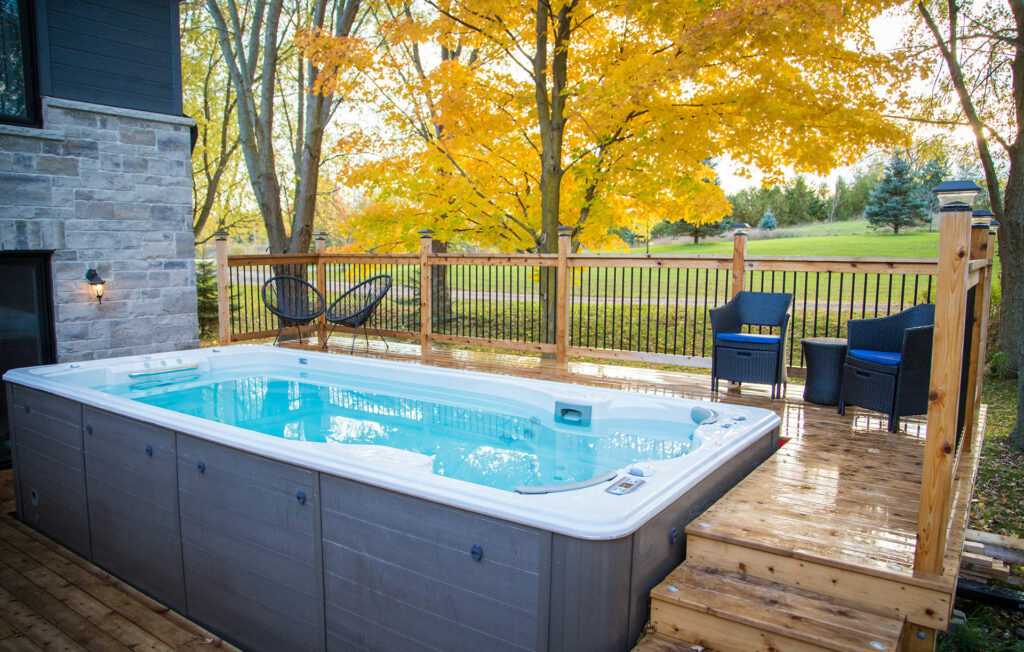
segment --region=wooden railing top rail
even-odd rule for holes
[[[931,275],[937,272],[938,258],[891,259],[871,257],[759,256],[746,256],[743,261],[746,271],[844,272],[914,274]],[[575,267],[644,267],[729,269],[734,259],[732,255],[696,254],[586,254],[567,255],[569,265]],[[359,253],[355,254],[253,254],[228,256],[228,264],[232,267],[256,265],[333,263],[344,264],[400,263],[413,264],[420,260],[420,254],[386,253]],[[430,263],[437,265],[557,266],[558,254],[471,254],[428,254]],[[969,268],[973,271],[989,264],[985,259],[972,260]]]
[[[905,259],[893,259],[858,257],[792,257],[746,256],[744,260],[744,269],[750,271],[832,272],[920,275],[935,275],[938,269],[938,260],[933,258]]]

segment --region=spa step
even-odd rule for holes
[[[647,634],[630,652],[693,652],[700,649],[698,645],[682,641],[678,639],[662,635],[656,632],[652,632]]]
[[[898,650],[903,624],[902,619],[886,618],[822,594],[718,569],[702,567],[685,562],[651,592],[651,620],[657,634],[691,642],[722,652],[754,650],[780,652],[814,650],[857,651]]]
[[[941,630],[946,630],[951,609],[950,598],[951,592],[945,585],[909,568],[890,567],[875,560],[865,559],[859,564],[826,556],[824,547],[820,553],[811,547],[792,540],[779,542],[775,547],[758,541],[756,533],[748,532],[746,540],[710,533],[700,527],[702,516],[687,527],[687,563],[769,581],[817,593],[852,604],[862,605],[883,617],[898,620],[905,619],[916,624]]]

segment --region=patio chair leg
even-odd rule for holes
[[[274,346],[279,346],[280,342],[280,340],[283,328],[283,323],[282,325],[279,320],[279,328],[276,337],[275,336]]]
[[[351,346],[350,347],[350,354],[354,353],[354,345],[358,335],[358,330],[359,329],[355,328],[353,330]]]
[[[377,333],[379,337],[385,345],[386,347],[386,351],[389,350],[389,346],[387,341],[383,336],[380,331],[378,327],[375,326],[375,330]]]
[[[890,414],[888,422],[888,431],[896,434],[899,430],[899,417],[894,416]]]
[[[845,403],[842,398],[840,398],[838,403],[837,410],[839,415],[845,415]]]

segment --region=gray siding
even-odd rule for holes
[[[319,500],[316,473],[182,435],[178,437],[178,471],[180,514],[188,615],[248,650],[314,650],[322,648],[322,569],[318,531]],[[296,497],[299,491],[305,492],[306,502],[300,503]]]
[[[94,563],[120,577],[128,579],[139,588],[180,612],[185,612],[185,597],[178,513],[175,436],[173,432],[90,408],[83,408],[83,418],[87,425],[84,440],[90,528]]]
[[[178,0],[44,0],[36,15],[42,37],[39,41],[40,58],[40,88],[44,95],[125,108],[180,115],[182,110],[179,37],[178,28]]]
[[[10,407],[13,417],[12,440],[18,465],[20,511],[23,521],[84,557],[91,559],[82,439],[81,406],[75,402],[15,385],[13,392],[13,402]]]
[[[322,476],[326,621],[329,649],[547,650],[547,604],[551,542],[549,533],[329,476]],[[479,562],[470,555],[474,544],[483,550]],[[391,628],[401,627],[401,635]]]

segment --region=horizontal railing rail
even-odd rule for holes
[[[741,289],[794,294],[785,358],[793,374],[805,366],[800,341],[807,337],[844,337],[849,319],[884,316],[934,299],[937,259],[891,259],[856,257],[747,256],[745,233],[735,235],[733,255],[570,254],[568,236],[560,237],[561,254],[465,254],[433,253],[428,233],[419,254],[327,254],[322,237],[317,240],[317,253],[226,256],[226,235],[218,239],[218,287],[221,291],[221,342],[244,341],[274,337],[278,324],[261,300],[262,285],[275,274],[303,277],[319,289],[329,304],[361,280],[380,274],[390,274],[394,285],[368,325],[386,336],[419,340],[428,348],[434,344],[481,346],[556,355],[559,361],[570,355],[708,367],[712,342],[708,311],[724,304]],[[429,291],[423,292],[423,279],[428,279]]]

